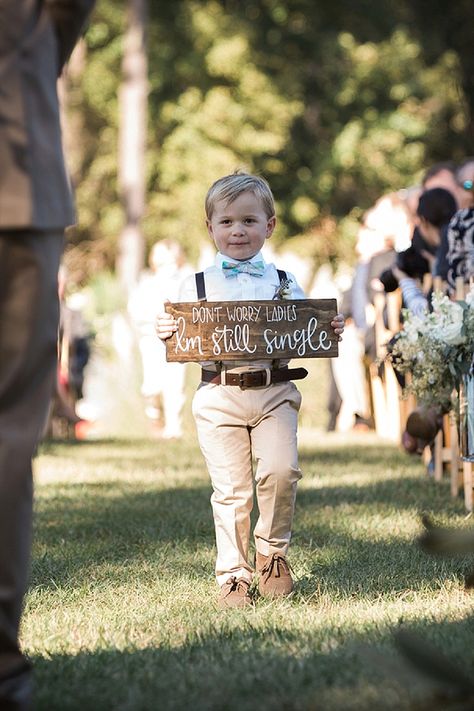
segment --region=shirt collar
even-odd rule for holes
[[[234,262],[239,261],[227,256],[223,255],[222,253],[218,252],[215,258],[215,266],[220,269],[222,269],[222,265],[223,261],[228,261]],[[263,262],[266,267],[266,263],[263,257],[260,251],[251,258],[247,260],[242,261],[248,261],[252,263],[257,262]]]

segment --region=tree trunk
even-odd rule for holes
[[[119,239],[118,252],[116,266],[119,279],[127,294],[136,282],[144,262],[144,240],[140,225],[143,214],[145,201],[145,158],[146,136],[147,98],[148,91],[145,29],[147,13],[146,8],[146,0],[128,0],[127,19],[122,66],[123,77],[119,95],[120,125],[119,142],[119,184],[125,216],[125,223]]]

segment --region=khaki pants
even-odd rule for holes
[[[289,382],[266,387],[241,390],[233,386],[209,384],[200,386],[193,399],[193,413],[196,423],[200,446],[206,461],[213,488],[211,500],[215,525],[217,550],[216,573],[217,581],[221,585],[232,575],[252,579],[253,569],[248,560],[250,529],[250,515],[253,503],[253,474],[252,459],[256,460],[255,479],[256,496],[259,516],[254,532],[255,544],[258,552],[266,556],[277,551],[285,555],[290,542],[297,482],[301,477],[297,453],[297,419],[302,397],[293,382]]]

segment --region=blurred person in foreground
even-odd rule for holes
[[[18,635],[23,599],[27,584],[30,552],[32,515],[32,476],[31,459],[44,426],[56,373],[58,315],[58,271],[65,227],[74,221],[73,207],[63,158],[56,81],[82,30],[94,0],[2,0],[0,7],[0,417],[0,710],[25,710],[32,708],[32,686],[30,664],[19,649]]]
[[[194,271],[186,262],[183,250],[179,243],[170,239],[164,239],[154,244],[150,252],[149,260],[150,270],[143,273],[129,300],[128,310],[136,328],[139,348],[142,361],[142,392],[145,402],[145,413],[152,424],[154,435],[164,439],[177,439],[182,437],[182,412],[185,401],[185,387],[186,365],[182,363],[167,362],[165,349],[155,335],[155,321],[156,313],[163,310],[165,300],[178,301],[180,283]]]

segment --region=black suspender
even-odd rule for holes
[[[203,271],[198,273],[195,273],[195,277],[197,294],[198,301],[203,301],[207,300],[205,283]]]
[[[287,272],[279,269],[277,269],[277,271],[280,283],[281,285],[281,282],[287,279]]]

